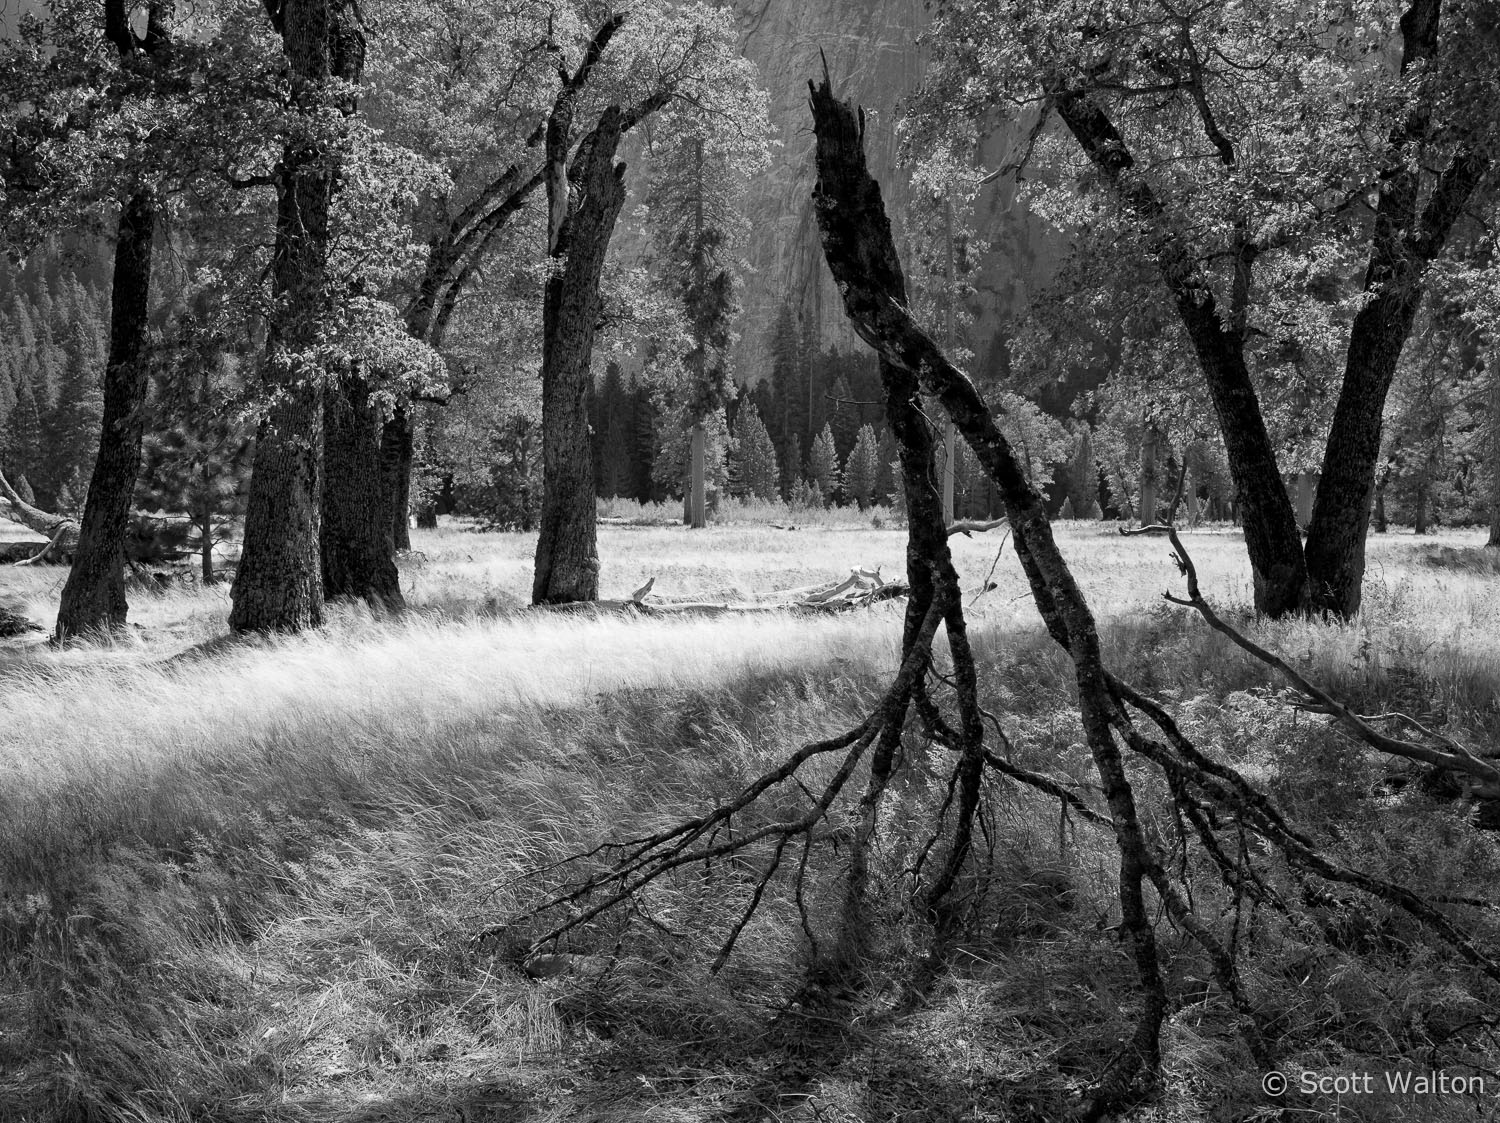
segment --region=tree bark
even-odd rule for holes
[[[1500,341],[1496,341],[1496,347],[1488,360],[1488,423],[1487,427],[1489,482],[1489,535],[1486,544],[1488,548],[1500,549]]]
[[[1158,464],[1158,435],[1153,427],[1148,426],[1140,455],[1140,488],[1139,521],[1142,526],[1157,522],[1159,473]]]
[[[692,426],[690,433],[690,470],[688,504],[688,525],[692,528],[706,528],[706,435],[704,426],[701,421]]]
[[[322,624],[324,602],[319,543],[322,499],[323,373],[310,361],[331,313],[327,268],[330,205],[337,178],[328,153],[313,141],[295,136],[286,141],[277,173],[278,207],[272,265],[273,314],[270,318],[264,376],[273,401],[258,430],[246,511],[244,548],[231,592],[230,628],[236,632],[297,631]],[[362,68],[363,40],[351,9],[339,0],[287,0],[271,9],[293,74],[293,99],[299,112],[312,117],[327,110],[320,84],[331,78],[357,79]]]
[[[18,477],[22,485],[22,491],[12,487],[4,475],[0,473],[0,495],[7,499],[10,505],[9,517],[13,521],[25,526],[45,538],[51,538],[61,530],[75,525],[72,519],[65,516],[52,515],[35,507],[27,497],[30,488],[25,488],[25,477]]]
[[[321,510],[320,553],[324,599],[360,599],[377,609],[398,610],[404,607],[394,555],[393,517],[386,504],[385,477],[377,443],[379,417],[369,398],[370,386],[358,373],[350,373],[324,386],[325,445],[325,479]]]
[[[596,600],[599,568],[595,521],[595,497],[588,418],[591,355],[600,305],[599,280],[614,224],[625,198],[624,165],[613,160],[622,131],[622,112],[613,105],[604,112],[576,174],[580,196],[576,204],[569,204],[569,174],[564,168],[571,103],[562,114],[555,109],[548,127],[548,157],[555,165],[546,178],[553,217],[549,224],[549,257],[562,262],[546,282],[543,313],[542,406],[543,425],[543,502],[533,587],[533,604]]]
[[[159,202],[152,190],[132,193],[120,210],[113,271],[109,352],[104,377],[104,399],[100,443],[80,524],[78,543],[62,595],[54,634],[58,642],[86,634],[121,630],[126,626],[128,610],[124,581],[125,539],[132,496],[140,468],[144,403],[149,375],[147,337],[152,251]]]
[[[398,404],[392,416],[382,427],[380,444],[381,486],[388,509],[393,546],[398,551],[411,549],[409,524],[410,514],[410,487],[413,462],[413,439],[407,407]]]

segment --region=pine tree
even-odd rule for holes
[[[631,495],[642,503],[664,498],[653,478],[657,444],[656,436],[659,408],[649,388],[637,382],[630,389],[631,400],[630,433],[634,469]]]
[[[633,402],[625,388],[618,364],[612,361],[606,367],[605,377],[593,396],[591,406],[592,441],[598,494],[604,498],[631,494],[637,471],[632,461],[634,450],[631,435]]]
[[[815,486],[825,501],[832,501],[840,485],[837,452],[831,427],[826,423],[811,447],[809,455],[808,474],[810,483]]]
[[[803,481],[802,454],[801,438],[794,432],[787,443],[786,455],[782,463],[782,493],[790,501],[799,483]]]
[[[701,133],[675,133],[657,154],[650,193],[651,212],[659,224],[656,234],[661,264],[684,311],[694,347],[683,357],[688,376],[685,422],[691,429],[694,453],[690,457],[688,525],[702,527],[706,521],[706,511],[694,505],[706,499],[706,417],[723,408],[732,391],[729,367],[730,327],[738,312],[735,243],[743,225],[735,205],[744,185],[732,151],[723,148]]]
[[[878,443],[872,426],[867,424],[861,427],[846,462],[843,477],[846,495],[857,503],[860,510],[865,510],[871,505],[879,472]]]
[[[94,457],[98,449],[103,402],[98,369],[92,361],[97,348],[83,324],[74,324],[64,350],[66,356],[56,404],[43,419],[44,456],[41,481],[32,480],[39,487],[47,509],[61,513],[74,512],[82,506]]]
[[[135,503],[146,512],[187,513],[191,524],[179,543],[168,539],[162,544],[190,549],[199,554],[204,584],[215,582],[213,551],[216,544],[225,540],[243,513],[251,459],[252,427],[236,408],[244,391],[236,358],[224,351],[225,339],[202,326],[197,316],[183,315],[172,338],[162,346],[156,360],[150,403],[152,415],[143,440],[141,469],[135,491]]]
[[[780,478],[775,447],[753,404],[747,404],[740,417],[736,435],[741,485],[746,496],[774,502],[780,498]]]

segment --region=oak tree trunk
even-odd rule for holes
[[[1086,155],[1119,194],[1123,202],[1154,230],[1158,268],[1189,338],[1214,405],[1239,506],[1252,573],[1255,607],[1262,614],[1275,617],[1303,610],[1308,605],[1309,591],[1302,542],[1245,357],[1243,329],[1226,323],[1189,247],[1179,243],[1164,204],[1134,171],[1135,162],[1123,137],[1098,104],[1084,92],[1068,91],[1055,98],[1059,115]]]
[[[543,500],[533,588],[533,603],[540,604],[596,600],[599,568],[596,539],[595,498],[589,428],[590,361],[600,306],[599,280],[614,224],[625,197],[624,166],[613,161],[621,134],[621,111],[615,106],[605,111],[575,175],[560,171],[548,176],[549,201],[564,215],[551,226],[549,256],[562,261],[545,284],[543,314],[542,405],[543,433]],[[566,158],[566,133],[554,116],[549,125],[549,160]],[[568,202],[569,178],[577,179],[580,196],[575,205]]]
[[[377,443],[380,427],[379,415],[370,400],[368,383],[356,372],[327,383],[324,392],[325,449],[320,544],[324,599],[357,599],[382,609],[397,610],[404,607],[394,555],[393,518],[387,506],[387,491]]]
[[[413,461],[413,440],[408,412],[404,406],[398,405],[393,414],[382,427],[380,446],[380,461],[383,491],[388,508],[393,546],[398,551],[411,549],[409,526],[410,512],[410,486]]]
[[[100,444],[90,482],[72,566],[62,593],[55,634],[58,641],[88,633],[124,629],[128,611],[124,582],[125,540],[131,500],[140,466],[144,402],[148,383],[147,338],[152,249],[159,204],[154,193],[146,189],[130,195],[120,211],[113,274],[109,352],[104,377],[104,399]]]
[[[1158,436],[1153,428],[1148,428],[1141,450],[1140,459],[1140,499],[1138,516],[1141,526],[1157,522],[1159,479],[1158,452]]]
[[[1360,308],[1351,328],[1344,375],[1329,436],[1305,548],[1314,606],[1326,613],[1347,617],[1358,611],[1365,568],[1365,543],[1370,518],[1386,397],[1424,291],[1426,269],[1437,256],[1476,187],[1489,172],[1489,158],[1472,149],[1463,137],[1430,189],[1424,190],[1422,165],[1431,141],[1431,94],[1422,91],[1390,137],[1395,162],[1382,178],[1363,290],[1369,298]],[[1402,42],[1401,74],[1406,77],[1429,65],[1437,56],[1441,0],[1413,0],[1400,19]]]
[[[311,137],[294,135],[285,142],[277,174],[278,206],[272,264],[272,294],[275,305],[269,324],[264,379],[273,401],[258,429],[247,503],[243,552],[231,592],[230,628],[236,632],[297,631],[321,624],[324,604],[319,544],[322,498],[323,374],[310,359],[331,315],[327,267],[330,205],[337,177],[328,153]],[[319,86],[331,78],[358,79],[362,67],[363,43],[351,5],[337,0],[284,0],[272,13],[293,75],[293,98],[298,111],[311,117],[326,113],[328,99]]]

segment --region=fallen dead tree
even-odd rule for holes
[[[865,169],[863,115],[835,98],[826,79],[811,89],[819,174],[814,198],[824,251],[855,329],[880,357],[887,416],[897,441],[908,508],[908,598],[899,671],[867,719],[837,735],[809,743],[715,808],[636,839],[609,842],[562,865],[579,871],[528,915],[545,928],[531,945],[537,950],[634,899],[658,878],[733,858],[740,867],[762,854],[748,902],[725,936],[715,966],[723,964],[779,874],[791,881],[799,907],[811,846],[837,806],[854,820],[843,921],[836,947],[819,950],[804,908],[804,927],[816,955],[807,985],[839,972],[865,940],[870,912],[865,897],[878,810],[905,761],[903,735],[909,714],[930,743],[950,751],[945,800],[914,847],[911,885],[935,931],[930,962],[941,963],[966,907],[952,891],[970,852],[986,770],[1042,795],[1115,838],[1120,934],[1134,962],[1138,995],[1134,1032],[1081,1096],[1074,1117],[1097,1121],[1153,1094],[1160,1087],[1162,1022],[1188,998],[1173,991],[1157,940],[1157,925],[1168,924],[1197,946],[1257,1065],[1271,1070],[1276,1032],[1241,976],[1240,901],[1283,915],[1299,931],[1320,931],[1265,867],[1275,860],[1301,885],[1313,879],[1366,895],[1419,921],[1490,984],[1500,983],[1500,964],[1447,909],[1486,906],[1481,900],[1430,901],[1412,889],[1337,860],[1238,770],[1200,750],[1167,709],[1107,669],[1090,607],[1054,541],[1044,504],[975,387],[910,316],[902,272],[878,186]],[[919,390],[938,399],[1004,498],[1013,543],[1046,630],[1071,660],[1081,727],[1103,799],[1097,803],[1070,781],[1015,765],[1001,718],[980,708],[975,664],[934,482],[932,427],[923,414]],[[1137,805],[1141,783],[1162,791],[1178,833],[1168,840]],[[739,819],[771,792],[802,801],[797,810],[745,827]],[[1200,868],[1236,906],[1226,914],[1210,907],[1191,881]],[[941,626],[948,642],[952,672],[938,676],[932,665],[932,645]],[[797,775],[810,760],[828,760],[825,780],[809,787]],[[846,790],[862,764],[869,776],[854,806]]]
[[[4,475],[0,473],[0,492],[10,503],[4,514],[12,521],[29,529],[48,540],[43,549],[13,564],[24,565],[40,563],[50,558],[59,561],[70,556],[78,541],[79,523],[70,517],[50,514],[30,504],[13,488]]]
[[[0,495],[5,501],[0,507],[0,516],[26,528],[46,540],[45,544],[28,543],[0,545],[0,560],[22,565],[47,563],[66,564],[76,549],[80,531],[80,523],[69,516],[51,514],[26,501],[0,473]],[[133,567],[177,560],[190,555],[184,544],[197,527],[191,515],[169,512],[159,513],[136,510],[129,513],[125,549],[125,561]]]
[[[837,613],[909,596],[907,582],[882,580],[879,568],[854,567],[845,579],[773,592],[752,601],[709,600],[698,597],[671,597],[654,592],[655,578],[651,578],[627,599],[535,606],[546,611],[579,613],[620,612],[659,617],[682,616],[710,616],[767,613]]]

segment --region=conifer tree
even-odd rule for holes
[[[706,415],[723,407],[731,392],[729,361],[732,323],[738,312],[735,248],[745,225],[736,208],[748,177],[765,162],[765,144],[745,146],[743,138],[712,130],[705,119],[693,129],[670,134],[657,157],[650,193],[651,212],[657,219],[658,252],[676,296],[683,307],[693,347],[683,360],[688,376],[686,403],[692,443],[688,488],[688,525],[700,527],[706,524]]]
[[[747,403],[740,416],[736,434],[741,483],[746,496],[773,502],[780,498],[780,478],[775,447],[753,404]]]
[[[1077,518],[1087,519],[1100,517],[1098,498],[1098,470],[1094,454],[1091,430],[1084,426],[1077,436],[1074,452],[1067,469],[1067,494],[1072,500],[1072,508]]]
[[[803,480],[803,458],[801,437],[794,432],[787,442],[786,455],[782,462],[782,493],[790,501],[798,486]]]
[[[860,510],[865,510],[872,504],[879,472],[878,445],[872,425],[866,424],[861,427],[846,462],[843,477],[845,494],[856,502]]]
[[[808,480],[818,491],[825,501],[832,502],[840,485],[837,451],[831,426],[825,423],[813,444],[808,459]]]
[[[48,509],[60,513],[76,513],[83,503],[94,449],[97,444],[104,399],[93,361],[97,341],[89,339],[84,323],[74,323],[63,351],[66,355],[56,404],[43,421],[45,495],[50,495]]]

